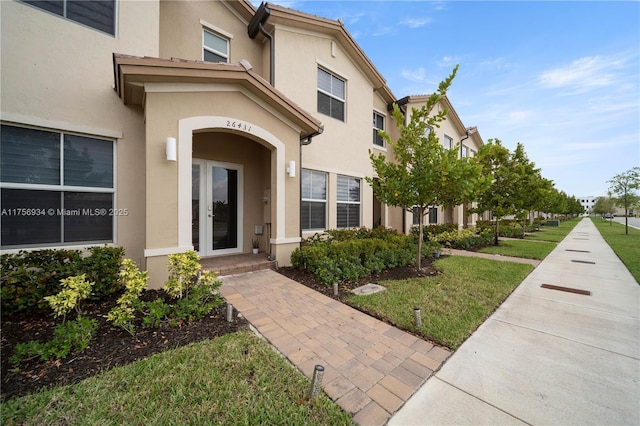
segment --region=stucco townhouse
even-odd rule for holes
[[[396,101],[408,112],[426,102],[426,96],[395,97],[380,73],[340,22],[265,3],[256,9],[249,1],[13,1],[0,1],[1,39],[1,244],[3,252],[31,249],[117,244],[151,274],[150,287],[161,287],[166,277],[167,255],[194,249],[203,257],[250,252],[254,238],[284,266],[290,263],[290,255],[303,238],[326,229],[381,225],[408,232],[415,221],[411,214],[379,203],[363,177],[374,176],[368,150],[394,155],[377,134],[377,128],[398,136],[388,109]],[[473,156],[483,142],[478,132],[464,126],[447,98],[438,106],[449,110],[448,120],[435,132],[449,149],[462,140],[460,156]],[[445,209],[433,207],[428,222],[473,224],[476,218],[462,206]]]

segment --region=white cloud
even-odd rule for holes
[[[401,73],[402,77],[410,81],[415,82],[424,82],[426,78],[426,71],[424,68],[420,67],[421,68],[410,70],[412,69],[403,69]]]
[[[569,65],[545,71],[540,74],[537,81],[544,87],[551,88],[558,88],[585,89],[596,87],[605,87],[614,85],[616,80],[614,71],[620,69],[624,64],[624,60],[613,57],[592,56],[590,57],[585,57],[575,60]]]
[[[431,23],[432,21],[430,18],[426,17],[424,18],[408,18],[400,22],[399,25],[404,26],[406,26],[410,28],[419,28],[427,25]]]

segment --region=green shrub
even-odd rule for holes
[[[117,277],[120,260],[123,255],[123,249],[119,247],[94,247],[89,250],[88,255],[84,257],[80,250],[48,250],[22,251],[12,254],[4,254],[0,258],[1,304],[3,313],[10,314],[22,311],[27,312],[48,307],[44,297],[56,294],[60,291],[60,280],[76,275],[85,274],[88,280],[96,283],[89,299],[97,299],[118,291]]]
[[[118,275],[119,284],[125,288],[124,294],[119,298],[116,306],[111,309],[107,316],[107,320],[111,322],[115,325],[124,329],[131,334],[135,334],[135,326],[133,322],[135,319],[135,309],[139,307],[141,303],[139,299],[140,294],[147,288],[148,276],[148,271],[140,271],[138,267],[134,261],[130,259],[122,259],[121,266]]]
[[[163,289],[167,297],[144,302],[138,298],[147,285],[148,276],[146,271],[139,271],[137,265],[129,259],[123,259],[119,278],[121,283],[126,289],[124,294],[119,298],[118,303],[109,313],[107,319],[115,325],[123,328],[131,334],[135,333],[136,326],[135,321],[139,315],[143,327],[157,327],[164,323],[175,325],[185,321],[193,321],[201,318],[223,303],[222,299],[216,290],[220,287],[221,283],[214,274],[208,271],[201,271],[199,257],[194,250],[184,253],[169,255],[169,277]]]
[[[330,230],[325,237],[317,235],[306,241],[292,253],[291,258],[293,267],[305,269],[314,274],[317,280],[329,285],[335,282],[348,280],[353,281],[388,268],[409,265],[415,260],[416,247],[413,236],[400,235],[384,228],[378,228],[371,230],[361,228],[353,230]]]
[[[53,339],[45,343],[34,341],[18,344],[9,360],[14,364],[19,364],[25,357],[38,356],[44,361],[52,358],[63,359],[73,352],[80,353],[85,350],[97,328],[97,321],[83,317],[79,308],[79,304],[88,297],[95,283],[86,281],[85,275],[67,277],[60,282],[62,289],[58,294],[44,297],[53,310],[56,317],[63,316],[63,322],[55,327]],[[72,321],[66,321],[66,315],[73,309],[77,310],[78,314],[76,319]]]
[[[26,358],[37,356],[44,361],[54,358],[59,359],[65,358],[72,353],[82,353],[87,347],[98,326],[97,321],[79,315],[75,320],[62,323],[55,327],[53,339],[44,343],[36,341],[31,341],[24,343],[18,343],[14,349],[14,353],[8,360],[15,365],[19,364]]]
[[[102,246],[100,247],[93,247],[89,250],[90,256],[84,257],[82,261],[81,268],[82,273],[86,274],[87,278],[95,283],[93,291],[88,299],[97,300],[120,291],[122,287],[118,280],[119,269],[124,255],[124,249],[121,247],[114,247]]]
[[[523,235],[522,221],[519,221],[507,219],[501,219],[499,225],[499,237],[516,238],[521,238]],[[495,232],[495,221],[483,221],[476,221],[476,228],[481,232]],[[537,224],[526,225],[523,232],[532,232],[537,230]]]
[[[88,297],[91,293],[94,282],[87,282],[85,274],[77,276],[69,277],[61,280],[62,289],[58,294],[45,297],[45,299],[53,310],[55,316],[63,316],[66,320],[66,315],[73,309],[77,309],[79,313],[79,303]]]
[[[58,293],[60,289],[60,280],[78,273],[81,260],[81,253],[76,250],[40,250],[28,252],[24,250],[14,254],[5,254],[0,257],[1,303],[3,314],[10,314],[21,311],[30,311],[48,306],[45,297]]]

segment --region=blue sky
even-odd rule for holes
[[[499,139],[512,151],[518,142],[522,142],[531,161],[541,168],[543,176],[554,181],[557,188],[575,196],[606,195],[609,178],[640,164],[640,2],[586,1],[318,1],[276,1],[272,3],[331,19],[341,19],[350,33],[382,74],[396,97],[432,93],[457,63],[460,68],[448,95],[465,126],[477,126],[484,141],[494,138]]]

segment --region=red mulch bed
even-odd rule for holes
[[[203,340],[210,339],[248,327],[248,323],[234,312],[234,323],[226,322],[226,306],[219,307],[201,320],[175,327],[145,328],[138,326],[133,336],[123,329],[114,327],[106,321],[106,315],[116,303],[117,295],[108,299],[86,304],[83,308],[84,316],[98,320],[99,327],[85,352],[60,360],[42,361],[38,358],[29,360],[15,367],[9,363],[8,359],[17,343],[35,340],[45,342],[52,338],[54,328],[58,322],[49,310],[29,314],[1,315],[1,401],[31,393],[39,389],[74,383],[114,367],[131,363],[157,353]],[[339,287],[339,294],[334,296],[332,287],[317,282],[313,276],[306,271],[290,268],[280,268],[278,272],[334,299],[343,300],[352,289],[368,283],[376,283],[383,280],[405,279],[440,274],[426,259],[419,274],[413,266],[387,270],[352,283],[342,283]],[[141,299],[150,301],[158,296],[158,291],[148,290]]]

